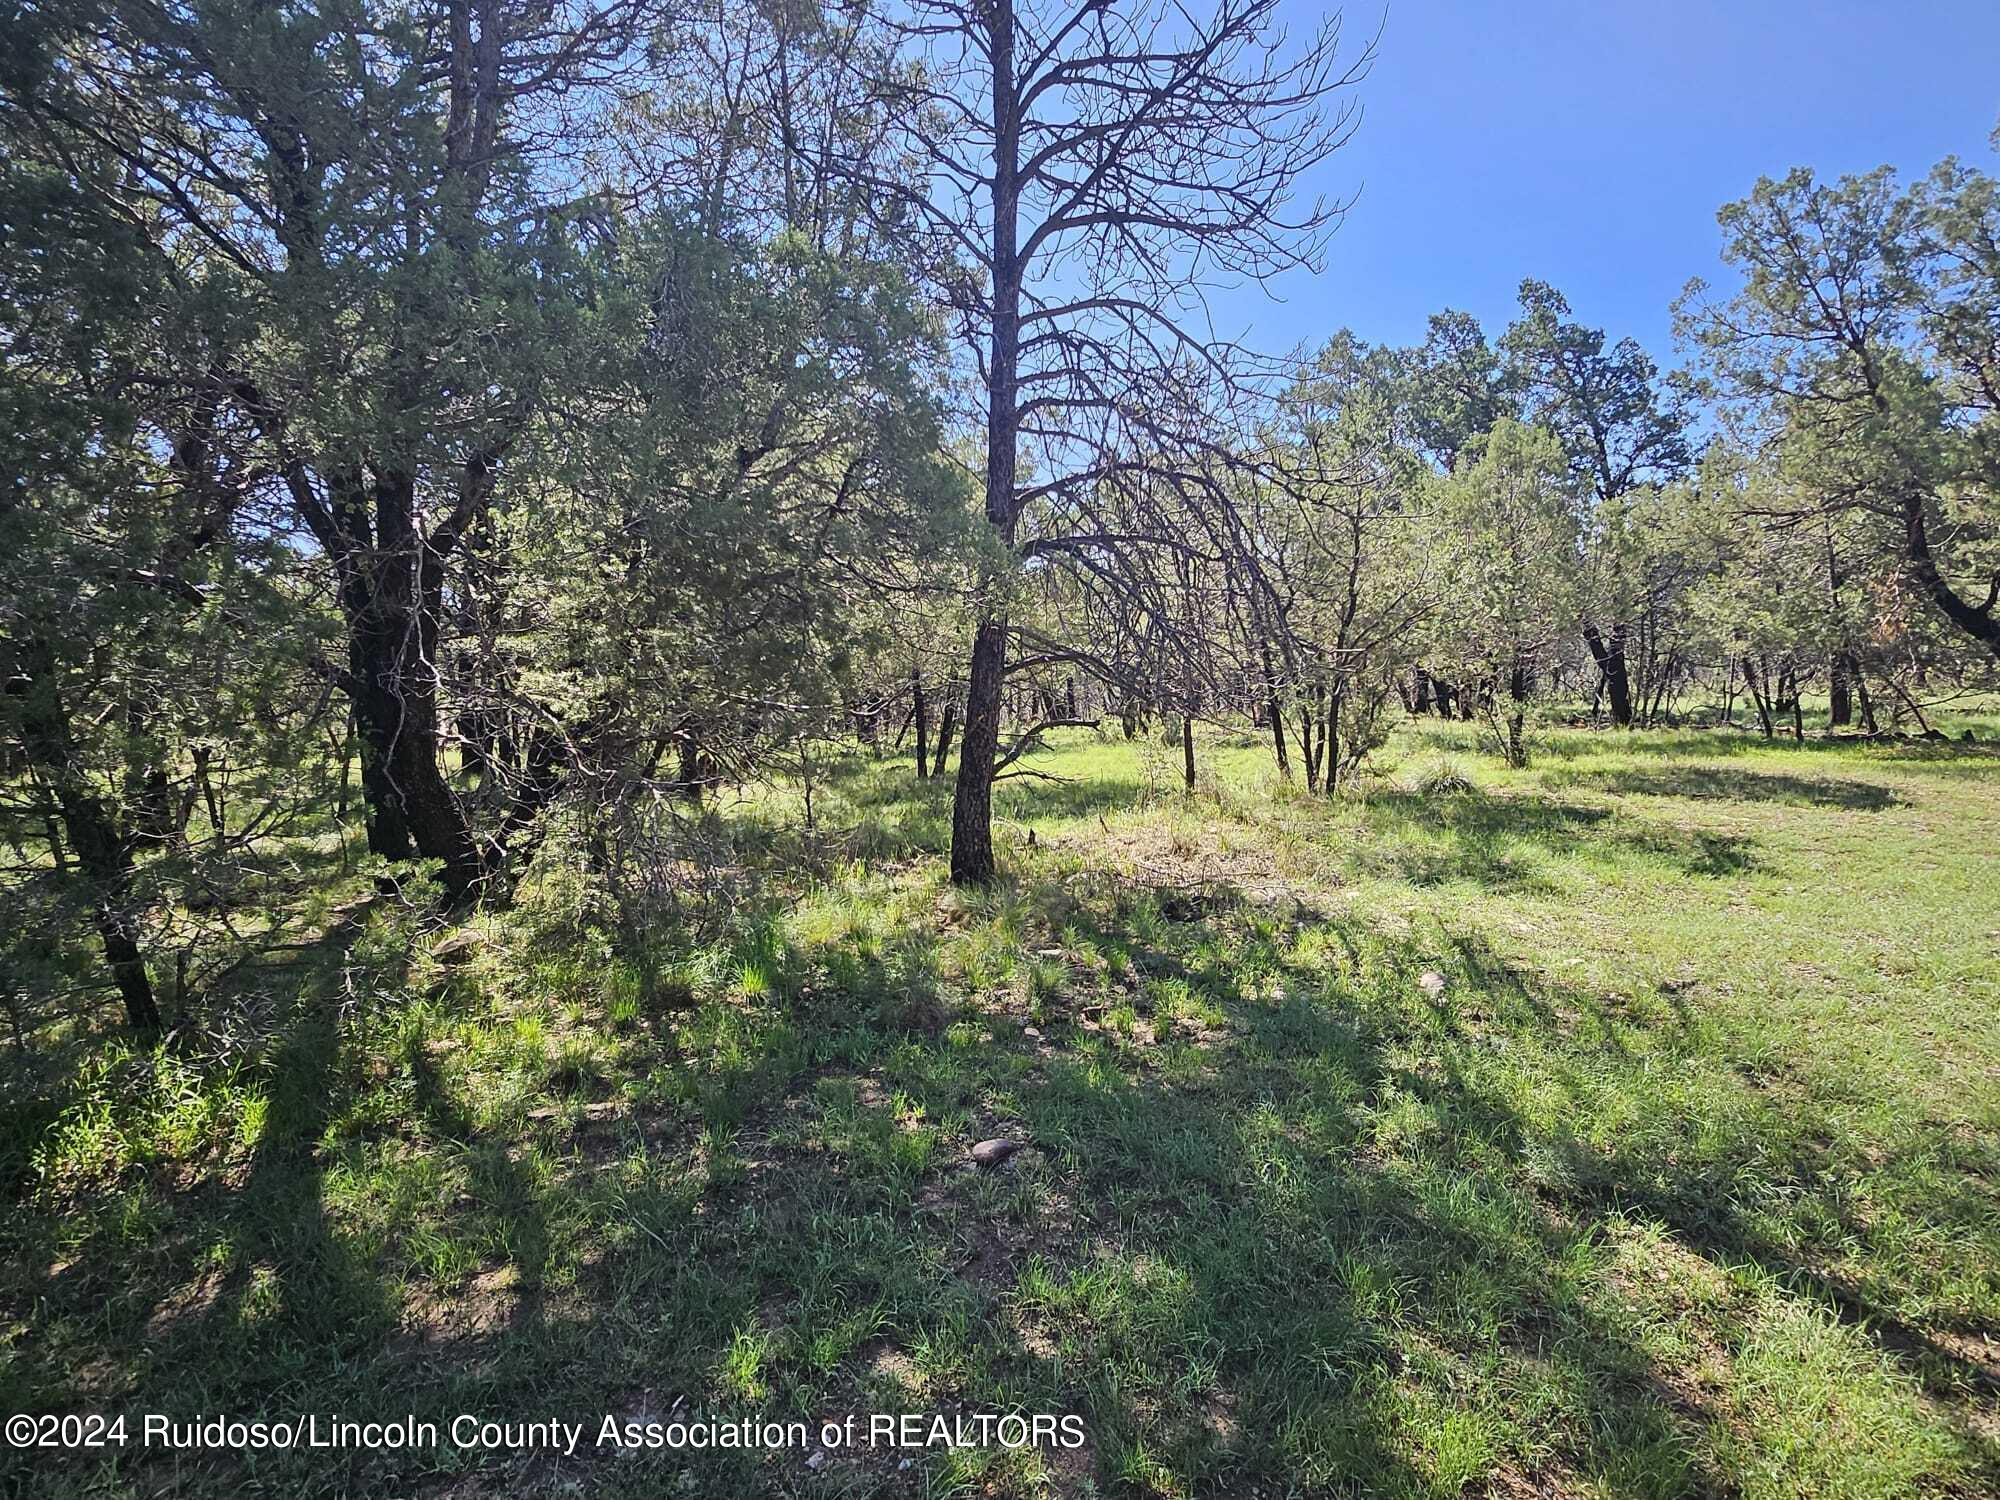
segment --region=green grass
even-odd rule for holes
[[[1505,772],[1461,726],[1405,727],[1356,791],[1330,802],[1275,783],[1261,738],[1209,735],[1193,799],[1166,747],[1074,735],[998,791],[1005,882],[969,895],[941,882],[948,787],[915,785],[907,762],[850,758],[814,796],[824,835],[783,874],[788,794],[765,793],[718,816],[770,839],[773,889],[651,984],[586,924],[557,871],[447,965],[401,915],[375,910],[338,928],[226,1062],[116,1051],[10,1094],[0,1164],[10,1183],[0,1310],[0,1409],[585,1420],[673,1410],[809,1422],[878,1411],[1077,1413],[1089,1440],[1079,1452],[983,1448],[764,1454],[519,1456],[450,1448],[377,1455],[70,1455],[15,1468],[34,1495],[382,1494],[1976,1495],[2000,1481],[2000,755],[1955,743],[1769,743],[1729,732],[1541,733],[1530,769]],[[1035,1143],[998,1170],[970,1167],[969,1145],[1003,1132]]]

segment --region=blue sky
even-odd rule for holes
[[[1345,46],[1355,48],[1382,22],[1378,63],[1357,94],[1364,111],[1356,138],[1323,167],[1317,186],[1329,196],[1359,194],[1318,278],[1295,273],[1278,284],[1281,306],[1248,289],[1214,300],[1220,331],[1249,327],[1253,343],[1276,352],[1348,325],[1370,342],[1415,342],[1429,312],[1450,305],[1475,313],[1493,333],[1511,317],[1518,281],[1532,274],[1561,288],[1583,321],[1638,338],[1666,363],[1675,363],[1668,306],[1691,275],[1726,282],[1714,212],[1765,176],[1803,164],[1829,176],[1890,163],[1912,176],[1950,153],[2000,171],[1987,137],[2000,120],[2000,0],[1876,0],[1873,4],[1698,0],[1392,0],[1385,17],[1379,5],[1345,5]],[[1294,0],[1288,15],[1295,33],[1308,32],[1325,9],[1313,0]]]

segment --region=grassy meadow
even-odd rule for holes
[[[1989,716],[1981,742],[1768,742],[1734,731],[1538,731],[1527,770],[1504,771],[1466,725],[1404,725],[1357,786],[1329,801],[1277,783],[1263,739],[1208,732],[1197,794],[1180,790],[1177,746],[1068,731],[998,795],[1005,881],[974,895],[944,883],[949,783],[916,783],[909,759],[850,753],[814,789],[816,836],[797,834],[792,789],[720,798],[710,819],[765,867],[723,920],[636,967],[556,861],[508,910],[448,930],[345,876],[283,964],[240,972],[223,1033],[141,1054],[100,1038],[64,1062],[13,1059],[1,1128],[0,1409],[578,1420],[697,1414],[821,1422],[855,1412],[1077,1414],[1083,1446],[744,1451],[406,1452],[1,1455],[0,1486],[26,1496],[287,1495],[1971,1496],[2000,1493],[2000,764]],[[1029,1143],[1002,1166],[974,1166],[968,1148],[995,1135]]]

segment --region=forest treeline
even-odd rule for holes
[[[1859,734],[1915,726],[1938,698],[1991,682],[2000,645],[2000,201],[1992,175],[1950,160],[1916,183],[1791,172],[1721,211],[1728,294],[1692,285],[1676,312],[1691,364],[1672,374],[1532,280],[1504,330],[1441,311],[1411,348],[1371,346],[1342,331],[1300,355],[1218,339],[1203,300],[1214,285],[1314,273],[1341,208],[1309,196],[1336,168],[1371,54],[1326,28],[1287,39],[1268,0],[1212,4],[682,4],[645,0],[334,0],[307,8],[245,0],[34,0],[9,7],[0,55],[0,658],[6,991],[15,1034],[119,1000],[129,1026],[155,1034],[285,926],[230,899],[250,872],[337,858],[352,821],[384,881],[436,881],[446,906],[502,901],[535,860],[572,860],[645,927],[702,861],[703,800],[722,784],[802,777],[843,737],[913,746],[919,777],[953,777],[952,878],[993,878],[991,794],[1054,725],[1176,726],[1194,782],[1194,720],[1256,724],[1283,775],[1335,792],[1404,711],[1472,717],[1519,764],[1538,699],[1633,727],[1737,702],[1765,735],[1806,733],[1806,707]]]

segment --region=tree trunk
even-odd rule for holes
[[[1982,606],[1974,606],[1958,596],[1938,571],[1928,543],[1922,495],[1913,495],[1904,501],[1905,551],[1913,577],[1948,619],[1986,647],[1996,658],[2000,658],[2000,616],[1995,615],[1995,604],[2000,601],[2000,580],[1996,580],[1994,592]]]
[[[948,694],[941,710],[937,738],[930,773],[933,778],[942,775],[952,746],[956,725],[957,699]]]
[[[1507,727],[1507,759],[1509,766],[1518,769],[1526,766],[1526,755],[1523,741],[1524,707],[1528,694],[1528,674],[1526,665],[1517,659],[1510,670],[1508,684],[1511,707]],[[1629,698],[1627,704],[1627,722],[1629,722]]]
[[[1282,714],[1268,640],[1260,638],[1260,650],[1266,694],[1265,705],[1273,736],[1277,767],[1282,778],[1289,781],[1292,775]]]
[[[1623,728],[1632,726],[1633,704],[1625,645],[1625,627],[1622,621],[1613,625],[1608,640],[1593,624],[1585,623],[1583,630],[1585,642],[1603,675],[1614,725]]]
[[[1196,766],[1192,716],[1184,712],[1181,719],[1181,743],[1183,762],[1185,789],[1190,794],[1194,792],[1196,784]]]
[[[1015,30],[1013,0],[994,0],[990,16],[993,148],[991,274],[993,322],[987,373],[988,406],[985,505],[987,517],[1011,550],[1017,516],[1018,353],[1021,282],[1018,247],[1020,121],[1014,74]],[[991,789],[1000,727],[1006,646],[1006,618],[996,611],[981,620],[973,645],[953,809],[950,878],[957,885],[989,884],[996,874],[991,827]]]
[[[1323,791],[1329,797],[1334,796],[1340,789],[1340,758],[1341,754],[1340,727],[1344,708],[1345,686],[1336,686],[1329,696],[1326,712],[1322,721],[1321,734],[1323,745]]]
[[[372,487],[375,535],[369,546],[369,493],[356,473],[336,479],[334,508],[306,508],[315,533],[336,555],[341,574],[340,601],[350,636],[347,684],[361,741],[363,790],[371,852],[394,863],[415,856],[441,861],[441,879],[454,902],[474,896],[487,874],[463,807],[441,771],[436,663],[450,539],[435,547],[416,525],[414,478],[393,470],[382,473]]]
[[[929,778],[928,709],[921,674],[912,672],[913,716],[915,739],[916,772],[918,779],[923,780]]]
[[[1852,723],[1852,697],[1850,685],[1852,680],[1852,656],[1845,651],[1835,652],[1830,665],[1830,699],[1829,722],[1831,728],[1846,728]]]
[[[957,885],[989,884],[996,874],[991,831],[991,791],[998,746],[1006,641],[1006,620],[996,616],[982,621],[975,636],[955,787],[952,827],[950,878]]]
[[[1315,719],[1310,707],[1302,701],[1297,709],[1300,724],[1299,735],[1308,793],[1317,793],[1320,780],[1320,750],[1315,734]]]
[[[1746,689],[1752,698],[1759,716],[1763,737],[1770,740],[1775,735],[1772,708],[1766,683],[1761,672],[1753,663],[1753,659],[1747,655],[1743,658],[1742,665]]]
[[[128,1024],[143,1036],[156,1036],[164,1028],[139,941],[141,932],[132,885],[135,871],[131,841],[120,827],[113,806],[92,788],[82,766],[61,694],[55,652],[46,640],[30,637],[17,652],[16,675],[6,691],[20,697],[22,738],[29,763],[41,771],[52,789],[75,864],[88,885],[95,929],[104,950],[107,966],[125,1007]]]

